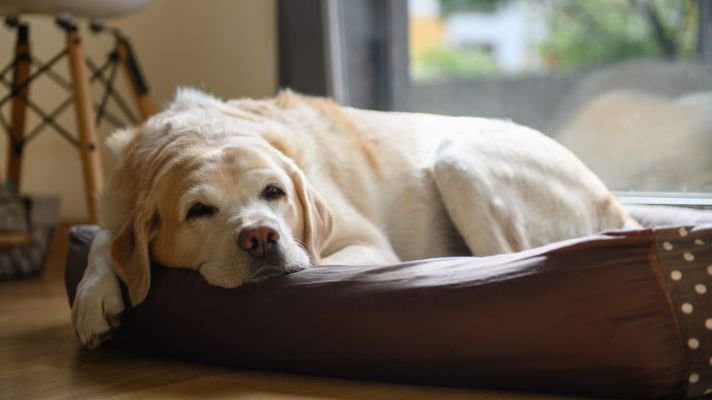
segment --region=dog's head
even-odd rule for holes
[[[233,106],[201,93],[184,90],[166,111],[152,118],[140,128],[116,133],[109,142],[122,160],[104,197],[104,215],[113,217],[116,228],[111,253],[118,274],[127,285],[132,304],[143,302],[150,286],[150,262],[155,261],[164,266],[190,268],[199,271],[210,284],[232,288],[248,282],[301,269],[319,261],[319,253],[332,227],[331,212],[294,162],[263,137],[266,132],[285,127],[266,118],[235,110]],[[122,210],[111,210],[112,205]]]

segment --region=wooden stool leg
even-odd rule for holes
[[[132,92],[134,96],[138,109],[143,119],[146,120],[156,113],[155,106],[149,94],[148,87],[144,79],[140,68],[129,41],[125,37],[117,36],[116,45],[116,52],[123,67],[125,73],[131,85]]]
[[[26,82],[30,74],[30,70],[31,62],[30,57],[29,34],[29,28],[26,24],[22,23],[17,26],[17,40],[15,48],[15,53],[12,89],[13,98],[11,107],[10,138],[8,145],[8,188],[10,191],[19,192],[20,186],[22,164],[23,138],[25,132],[26,114],[26,104],[25,99],[28,99],[29,93],[29,83]]]
[[[98,146],[92,97],[90,91],[89,80],[81,38],[76,28],[68,28],[66,38],[66,45],[68,53],[71,78],[73,85],[75,112],[80,144],[80,153],[83,166],[85,190],[90,223],[99,224],[99,216],[97,204],[99,194],[102,189],[103,180],[101,159]]]

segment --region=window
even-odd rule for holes
[[[711,38],[712,0],[543,0],[539,1],[517,0],[321,0],[324,44],[332,59],[324,58],[331,69],[331,84],[343,83],[342,90],[316,94],[331,94],[344,103],[360,107],[504,118],[535,128],[563,143],[583,160],[613,190],[638,202],[675,202],[684,197],[683,204],[712,204],[712,86],[712,47]]]
[[[448,114],[507,118],[538,129],[560,141],[575,153],[613,189],[619,191],[712,192],[712,66],[710,62],[710,1],[644,0],[611,0],[589,1],[565,0],[538,1],[512,0],[409,0],[410,41],[411,109]]]

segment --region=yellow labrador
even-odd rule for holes
[[[104,229],[93,242],[88,265],[71,311],[81,343],[93,348],[118,324],[118,315],[124,310],[118,279],[126,283],[133,306],[142,302],[150,289],[150,260],[166,266],[195,269],[212,285],[231,287],[319,264],[385,264],[432,257],[474,255],[482,256],[517,251],[564,239],[635,225],[597,177],[566,149],[538,132],[506,121],[362,110],[342,107],[329,100],[302,96],[287,91],[268,101],[244,99],[225,102],[195,90],[180,90],[172,105],[139,128],[119,131],[108,142],[121,161],[102,197]]]

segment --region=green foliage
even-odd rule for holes
[[[690,55],[694,46],[690,39],[690,32],[697,28],[688,14],[696,11],[695,7],[690,7],[690,1],[649,0],[637,1],[607,0],[581,1],[559,0],[553,3],[548,16],[549,34],[540,47],[541,54],[546,62],[552,67],[574,68],[600,64],[628,58],[655,57],[679,58]],[[656,32],[656,20],[659,25]]]
[[[441,11],[443,15],[449,15],[458,12],[493,12],[500,6],[511,1],[512,0],[440,0]]]
[[[695,56],[696,47],[698,12],[698,0],[474,0],[440,0],[441,11],[444,19],[457,12],[492,12],[508,3],[521,2],[531,8],[544,13],[546,33],[541,42],[533,45],[529,53],[537,54],[550,69],[567,68],[585,68],[631,58],[650,58],[685,59]],[[414,79],[421,80],[470,77],[498,73],[496,61],[486,51],[443,46],[427,50],[413,60],[411,72]]]
[[[463,78],[489,74],[496,72],[497,70],[496,62],[490,54],[482,50],[470,49],[456,49],[444,47],[434,47],[424,51],[420,58],[413,61],[411,74],[415,80],[429,80],[453,78]]]

